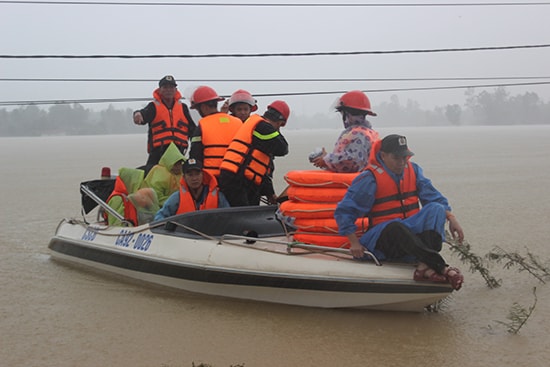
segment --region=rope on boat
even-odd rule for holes
[[[111,236],[116,237],[120,236],[120,233],[109,233],[103,232],[108,229],[116,227],[119,228],[123,228],[127,230],[126,235],[133,234],[144,232],[148,230],[154,228],[164,225],[163,223],[151,224],[146,225],[148,226],[142,227],[143,226],[137,227],[125,227],[113,226],[105,225],[101,227],[97,225],[92,225],[86,221],[78,220],[73,218],[69,219],[65,218],[65,222],[66,221],[71,224],[76,224],[81,226],[85,228],[90,231],[106,236]]]
[[[225,234],[218,238],[214,237],[181,223],[171,221],[167,222],[196,234],[206,239],[222,244],[235,245],[250,248],[257,250],[275,253],[282,253],[268,249],[250,246],[246,244],[238,243],[227,241],[231,239],[241,239],[246,241],[250,244],[259,241],[266,243],[271,243],[286,246],[286,253],[290,255],[299,255],[308,254],[304,252],[300,253],[292,252],[293,247],[309,251],[309,253],[322,253],[326,255],[342,258],[340,254],[350,255],[349,250],[342,248],[337,248],[314,245],[298,242],[263,239],[256,237],[237,235]],[[120,233],[106,233],[103,231],[114,226],[97,227],[91,226],[86,222],[74,219],[65,219],[68,223],[80,225],[88,230],[98,233],[105,236],[119,237]],[[126,235],[130,234],[134,234],[146,231],[153,228],[164,226],[165,222],[150,224],[144,227],[124,227],[129,229]],[[374,254],[364,248],[364,253],[370,257],[374,261],[377,266],[381,266],[381,264]],[[286,234],[286,226],[284,226]],[[349,257],[344,258],[349,260]]]
[[[343,249],[339,249],[320,246],[310,245],[299,243],[265,239],[261,239],[256,237],[237,235],[225,234],[218,238],[213,237],[186,225],[175,222],[169,222],[177,226],[185,229],[207,239],[218,242],[218,244],[224,244],[240,246],[257,250],[275,253],[282,253],[268,249],[250,246],[246,244],[227,241],[230,239],[241,239],[246,241],[249,243],[253,243],[259,241],[266,243],[272,243],[286,246],[287,251],[286,253],[290,255],[304,254],[306,253],[296,253],[292,252],[292,247],[299,248],[313,252],[320,252],[327,253],[332,252],[341,253],[349,255],[349,251]],[[377,265],[380,265],[377,259],[374,258]]]

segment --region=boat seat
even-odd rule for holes
[[[274,236],[285,236],[284,228],[276,217],[277,206],[249,206],[245,207],[236,207],[204,210],[191,212],[178,215],[155,222],[151,223],[152,232],[166,232],[187,237],[199,237],[203,234],[209,236],[218,237],[225,234],[240,235],[247,233],[256,232],[259,238]]]

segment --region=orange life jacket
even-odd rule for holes
[[[353,180],[359,175],[359,172],[347,173],[341,173],[324,170],[296,170],[287,172],[283,179],[291,186],[322,188],[341,188],[346,190],[351,185]]]
[[[188,145],[189,131],[190,124],[186,112],[187,107],[180,102],[181,94],[177,90],[174,100],[174,106],[170,109],[164,104],[157,89],[154,93],[155,101],[156,113],[151,125],[151,139],[149,149],[163,146],[167,145],[172,141],[180,148],[187,149]]]
[[[293,218],[293,226],[296,230],[292,238],[296,241],[319,246],[338,247],[349,248],[349,241],[347,237],[338,235],[338,226],[334,217],[334,212],[339,202],[345,195],[352,182],[360,173],[340,173],[324,170],[297,170],[288,172],[284,177],[289,185],[286,192],[289,200],[282,202],[279,207],[280,212],[285,216]],[[368,229],[368,218],[358,218],[356,222],[359,235]]]
[[[367,170],[371,171],[376,181],[376,185],[375,202],[369,214],[369,225],[372,226],[393,219],[399,218],[403,219],[411,216],[419,211],[420,207],[416,183],[416,174],[410,162],[408,162],[404,170],[403,176],[398,185],[392,178],[389,173],[384,170],[379,162],[371,162],[367,168]]]
[[[205,170],[219,177],[219,169],[226,151],[238,130],[243,124],[241,120],[233,116],[223,113],[217,113],[203,117],[199,122],[201,131],[201,139],[203,147],[203,165]]]
[[[268,174],[271,158],[271,156],[257,149],[252,146],[253,134],[256,127],[260,122],[264,121],[262,117],[256,114],[250,116],[240,128],[228,148],[221,164],[220,168],[238,174],[242,174],[248,180],[253,182],[256,186],[260,186],[264,178]]]
[[[125,184],[118,175],[115,181],[115,185],[113,191],[108,198],[106,202],[108,203],[112,197],[116,196],[120,196],[122,198],[124,206],[124,216],[125,220],[129,221],[133,226],[137,226],[138,222],[138,217],[136,208],[128,198],[128,191]],[[105,221],[108,221],[108,213],[104,211],[103,216]]]
[[[206,185],[208,192],[204,201],[200,205],[199,210],[211,209],[218,208],[219,204],[219,189],[217,186],[217,179],[211,174],[203,170],[203,185]],[[195,202],[184,179],[182,177],[181,186],[179,193],[180,199],[178,208],[176,214],[180,214],[197,210]]]

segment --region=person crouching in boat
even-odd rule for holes
[[[362,91],[355,90],[346,93],[339,98],[335,106],[336,110],[341,113],[342,118],[345,129],[340,135],[336,142],[332,153],[327,153],[324,147],[318,154],[310,155],[310,160],[314,166],[331,171],[346,173],[358,172],[364,169],[368,163],[371,147],[374,142],[379,139],[378,133],[373,129],[371,124],[366,118],[367,115],[374,116],[378,115],[371,110],[371,105],[369,99]]]
[[[226,152],[220,168],[219,184],[221,190],[228,200],[231,206],[238,206],[259,205],[262,190],[266,190],[264,184],[271,184],[270,177],[273,167],[273,160],[275,156],[284,156],[288,154],[288,143],[280,132],[280,128],[286,125],[290,113],[290,109],[286,102],[278,100],[271,103],[262,116],[254,114],[250,116],[240,128],[229,146]]]
[[[119,168],[119,174],[115,181],[115,186],[113,191],[107,200],[107,204],[123,217],[129,223],[133,226],[144,224],[152,220],[159,207],[155,192],[151,189],[138,189],[142,182],[144,175],[144,171],[140,169],[128,168]],[[118,226],[122,224],[120,220],[107,212],[104,212],[105,219],[109,225]]]
[[[160,159],[159,164],[153,166],[143,181],[141,188],[152,188],[155,192],[157,196],[159,205],[162,206],[171,194],[178,191],[180,187],[180,182],[182,178],[182,165],[185,159],[183,155],[174,143],[170,143],[168,147]]]
[[[350,243],[350,252],[356,258],[364,258],[363,246],[380,260],[397,260],[412,259],[419,262],[412,278],[418,281],[449,282],[455,290],[460,289],[464,279],[459,269],[448,266],[440,254],[445,233],[445,221],[449,220],[449,230],[454,238],[458,237],[460,243],[464,238],[464,233],[457,219],[452,213],[447,199],[434,187],[429,179],[424,176],[420,165],[409,161],[413,153],[408,149],[406,137],[400,135],[392,134],[375,143],[373,158],[365,171],[355,178],[342,200],[337,206],[334,215],[341,235],[346,235]],[[359,239],[355,233],[356,229],[355,221],[361,216],[369,216],[369,228]]]
[[[172,194],[166,201],[163,206],[156,214],[154,220],[161,220],[174,215],[199,210],[230,207],[225,197],[219,190],[215,176],[203,169],[203,165],[200,161],[190,158],[183,164],[183,177],[180,190]]]

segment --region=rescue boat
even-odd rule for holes
[[[420,312],[448,296],[453,291],[449,284],[413,281],[414,266],[410,264],[380,263],[375,257],[370,261],[355,261],[346,249],[307,243],[297,240],[293,233],[276,216],[277,206],[238,207],[191,212],[135,227],[106,225],[98,211],[110,209],[96,188],[107,184],[99,180],[81,183],[82,205],[82,217],[62,219],[48,245],[52,259],[125,276],[145,282],[203,294],[241,299],[320,308],[352,308]]]

